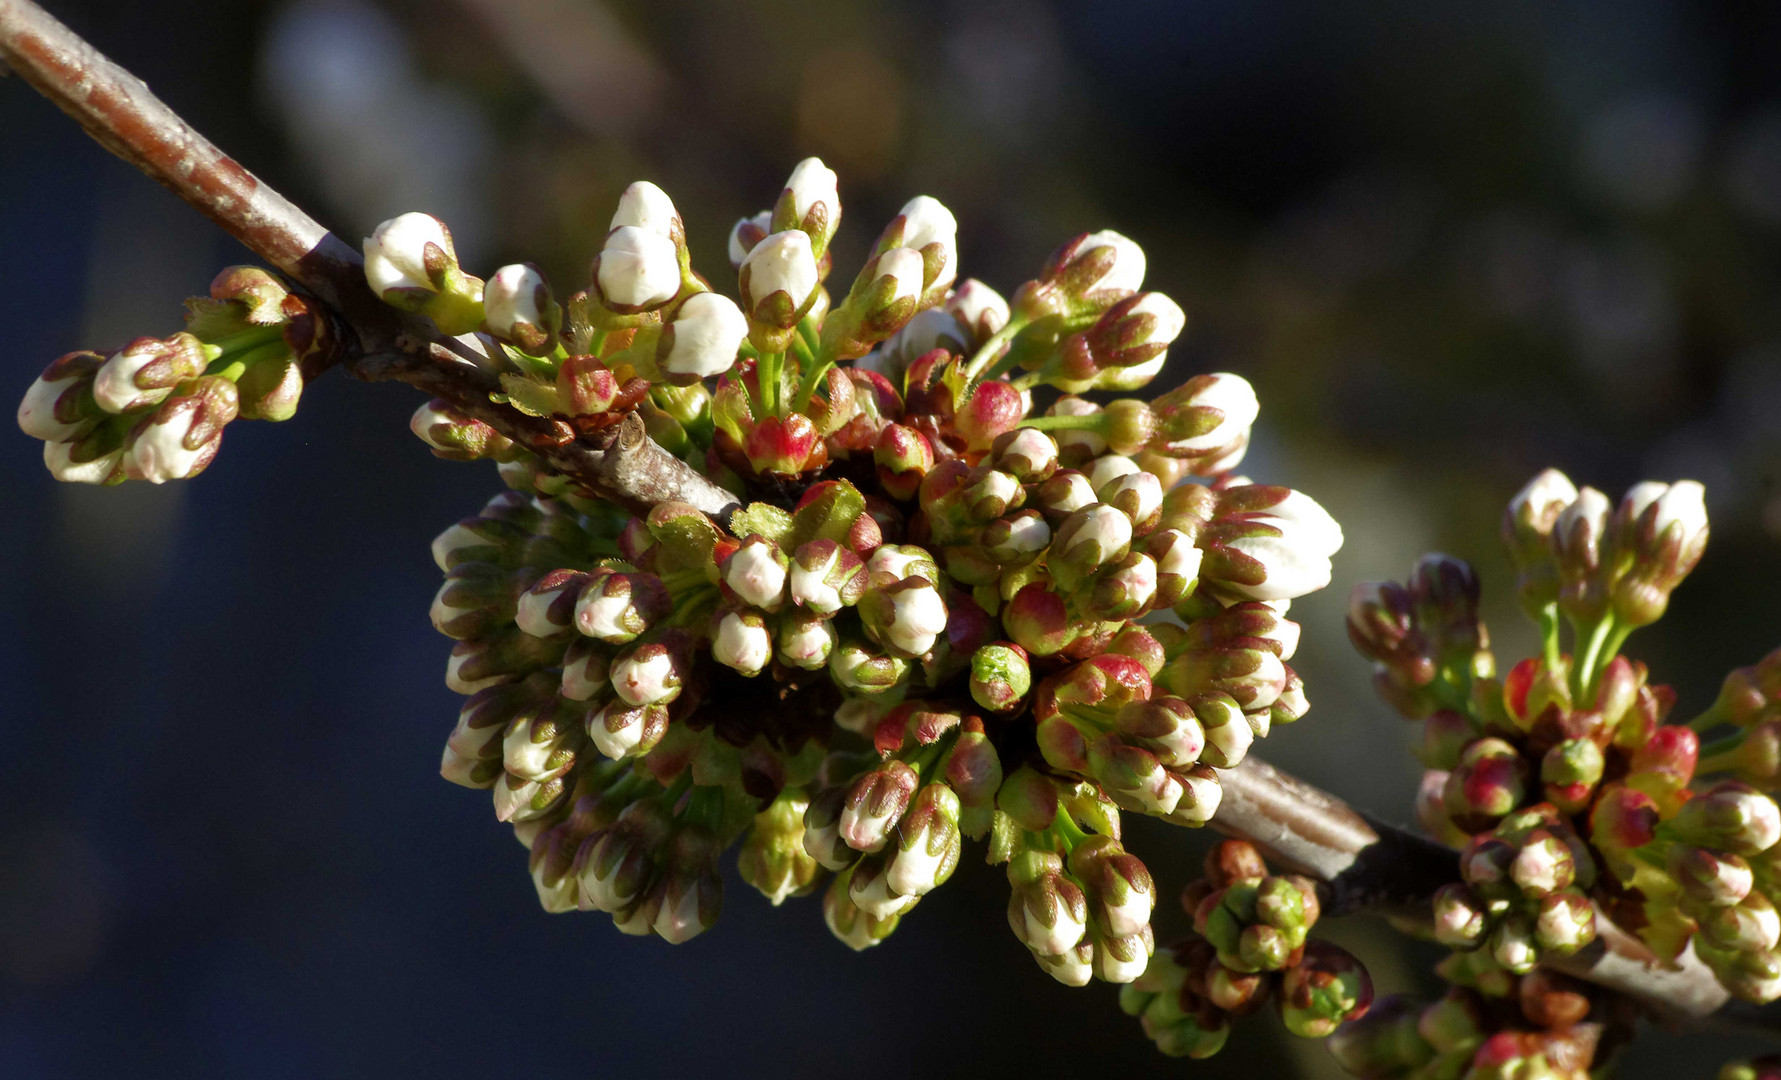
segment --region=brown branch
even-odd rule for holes
[[[663,450],[636,427],[622,426],[594,438],[581,438],[561,422],[529,416],[488,398],[499,385],[478,359],[474,340],[444,338],[425,322],[407,317],[379,301],[366,284],[360,254],[197,132],[139,81],[30,0],[0,0],[0,59],[75,120],[102,146],[164,185],[322,302],[346,329],[336,360],[362,379],[397,379],[443,399],[545,458],[556,469],[586,488],[637,513],[669,500],[687,501],[724,524],[740,500]]]

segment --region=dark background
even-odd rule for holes
[[[798,157],[818,152],[843,175],[842,274],[907,196],[931,192],[958,213],[964,271],[1009,292],[1067,235],[1111,225],[1146,246],[1150,276],[1191,313],[1167,377],[1234,369],[1255,382],[1264,408],[1246,473],[1308,490],[1342,520],[1348,537],[1328,593],[1297,605],[1312,714],[1261,749],[1269,759],[1386,816],[1408,817],[1411,730],[1374,702],[1340,627],[1352,584],[1401,574],[1429,547],[1471,558],[1485,575],[1503,668],[1529,648],[1494,536],[1502,503],[1549,463],[1614,495],[1643,477],[1707,482],[1715,539],[1666,621],[1631,644],[1698,711],[1725,672],[1775,645],[1781,539],[1781,10],[1772,5],[1644,0],[1545,3],[879,2],[494,0],[367,5],[52,2],[56,13],[136,72],[203,131],[349,238],[409,208],[445,216],[473,273],[529,258],[575,289],[623,184],[647,176],[667,188],[687,220],[697,265],[727,288],[723,241],[730,222],[767,204]],[[413,393],[331,377],[312,387],[295,422],[236,426],[214,468],[192,483],[96,490],[53,483],[24,435],[0,431],[0,737],[10,767],[0,789],[0,1077],[628,1076],[1177,1074],[1331,1076],[1327,1054],[1256,1017],[1215,1061],[1185,1065],[1157,1056],[1104,984],[1070,991],[1044,976],[1004,928],[1005,883],[973,858],[883,947],[856,956],[829,939],[814,898],[775,911],[733,876],[719,927],[684,947],[619,936],[602,917],[540,913],[517,846],[480,795],[439,781],[434,766],[458,705],[440,680],[447,649],[425,616],[437,579],[426,542],[498,489],[491,469],[436,461],[405,431]],[[244,252],[193,212],[104,153],[17,79],[0,80],[0,380],[10,401],[57,354],[178,328],[179,301]],[[1428,987],[1434,955],[1362,919],[1329,928],[1367,960],[1382,990]],[[1627,1076],[1707,1076],[1745,1042],[1651,1035]],[[1171,893],[1190,877],[1206,837],[1135,826],[1133,844]],[[1157,918],[1165,940],[1187,921],[1167,903]]]

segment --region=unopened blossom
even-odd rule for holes
[[[664,330],[658,350],[659,363],[665,373],[678,378],[705,378],[723,374],[734,366],[740,345],[747,336],[748,326],[747,320],[735,303],[727,297],[713,292],[700,292],[688,298],[676,311],[673,320]]]
[[[621,195],[608,229],[635,227],[672,239],[680,229],[679,215],[668,195],[657,185],[649,181],[636,181],[629,185]]]
[[[682,284],[677,251],[673,242],[661,233],[628,224],[616,229],[608,236],[596,260],[596,280],[602,294],[610,304],[627,309],[645,309],[665,303],[679,292]]]
[[[554,347],[561,318],[561,309],[554,301],[548,284],[538,268],[529,263],[503,266],[490,278],[484,290],[485,325],[490,332],[511,342],[530,355],[544,355]]]

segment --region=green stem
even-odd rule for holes
[[[1748,731],[1739,731],[1714,741],[1701,744],[1698,748],[1698,760],[1702,764],[1712,758],[1734,755],[1744,744],[1748,735]],[[1697,771],[1702,771],[1697,765]]]
[[[1588,707],[1595,680],[1595,666],[1602,649],[1613,628],[1614,615],[1610,612],[1603,615],[1594,626],[1588,636],[1587,643],[1578,661],[1573,677],[1576,704],[1580,707]]]
[[[779,385],[783,363],[783,353],[775,352],[763,354],[757,364],[757,377],[760,393],[761,417],[779,415]]]
[[[1730,722],[1724,715],[1721,702],[1716,700],[1714,704],[1705,711],[1688,721],[1687,726],[1696,732],[1701,733]]]
[[[1608,665],[1615,659],[1634,627],[1610,616],[1613,628],[1608,637],[1605,645],[1598,657],[1596,669],[1591,676],[1588,688],[1588,699],[1592,704],[1598,690],[1601,677]]]
[[[1037,416],[1024,419],[1018,426],[1042,430],[1054,430],[1058,429],[1104,431],[1111,419],[1111,415],[1103,411],[1082,415]]]
[[[207,344],[219,350],[221,355],[255,349],[268,342],[282,339],[283,324],[268,326],[256,326]]]
[[[1539,619],[1543,645],[1544,660],[1548,671],[1557,671],[1561,663],[1560,618],[1556,600],[1542,608]]]
[[[968,386],[987,376],[987,370],[1001,349],[1005,345],[1028,324],[1028,320],[1018,313],[1013,313],[1005,326],[990,337],[973,355],[964,368],[964,380]]]

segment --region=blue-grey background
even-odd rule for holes
[[[1341,631],[1342,601],[1353,582],[1402,574],[1419,551],[1440,547],[1480,565],[1505,668],[1532,639],[1513,613],[1494,529],[1503,500],[1546,463],[1616,494],[1636,479],[1693,476],[1709,484],[1715,539],[1666,621],[1631,642],[1693,710],[1706,705],[1724,671],[1776,645],[1781,594],[1781,11],[1737,2],[1316,3],[747,1],[51,2],[50,8],[140,75],[211,137],[350,238],[409,208],[442,214],[473,272],[528,258],[577,288],[621,186],[647,176],[672,193],[688,222],[697,264],[722,285],[728,223],[767,204],[798,157],[818,152],[842,173],[844,269],[909,194],[932,193],[958,212],[965,272],[1011,290],[1068,234],[1112,225],[1146,245],[1151,279],[1191,313],[1169,376],[1235,369],[1257,384],[1264,412],[1247,472],[1308,490],[1342,520],[1349,536],[1328,594],[1298,605],[1313,713],[1261,753],[1385,816],[1408,816],[1410,730],[1374,703]],[[439,781],[435,762],[457,707],[425,612],[437,582],[426,541],[497,489],[491,469],[435,461],[405,430],[413,393],[332,376],[313,386],[294,422],[234,426],[216,466],[193,483],[94,490],[52,483],[33,440],[0,430],[0,747],[0,1077],[710,1076],[1332,1075],[1324,1051],[1253,1018],[1214,1062],[1183,1064],[1157,1056],[1107,988],[1056,986],[1004,929],[1004,883],[972,859],[881,948],[856,956],[828,939],[815,899],[773,910],[733,877],[719,928],[682,948],[619,936],[602,916],[541,914],[516,845],[480,795]],[[173,198],[106,155],[16,78],[0,91],[0,381],[10,401],[59,353],[177,329],[180,301],[245,252]],[[1428,987],[1433,954],[1353,919],[1330,929],[1368,961],[1382,990]],[[1704,1076],[1748,1044],[1721,1038],[1652,1036],[1627,1076]],[[1191,877],[1205,838],[1135,826],[1133,843],[1170,893]],[[1165,904],[1159,937],[1186,923]]]

